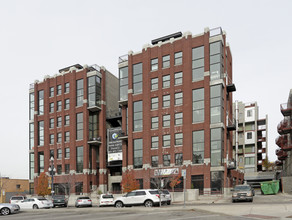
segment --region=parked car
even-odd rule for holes
[[[164,193],[164,197],[168,206],[169,205],[171,204],[171,195],[170,193],[167,189],[163,189],[162,192],[163,195]]]
[[[0,203],[0,211],[1,215],[8,215],[14,213],[16,213],[20,211],[20,209],[19,205],[15,204],[5,203]]]
[[[99,207],[106,206],[113,206],[114,204],[114,198],[112,194],[101,194],[100,196],[99,203]]]
[[[53,207],[60,206],[67,207],[68,202],[65,196],[63,195],[55,195],[52,197]]]
[[[82,197],[78,197],[75,202],[75,207],[78,207],[76,208],[84,206],[92,207],[92,201],[89,197],[83,196]]]
[[[232,202],[241,201],[248,201],[253,202],[253,190],[251,186],[247,185],[236,185],[232,191]]]
[[[151,207],[155,205],[158,205],[160,201],[160,198],[159,191],[154,189],[142,189],[140,190],[136,190],[132,191],[121,197],[118,197],[115,201],[115,207],[119,208],[125,206],[130,206],[143,205],[146,207]],[[161,198],[161,202],[164,203],[166,202],[165,198]],[[160,195],[164,197],[164,195],[162,194]]]
[[[16,196],[12,196],[10,199],[9,203],[13,204],[21,202],[25,200],[26,198],[27,200],[27,197],[22,195],[15,195]]]
[[[52,208],[53,206],[53,204],[51,200],[47,200],[46,198],[42,197],[34,197],[36,198],[31,198],[27,199],[17,204],[19,205],[21,209],[31,209],[48,208]]]

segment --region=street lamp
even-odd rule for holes
[[[48,169],[52,179],[51,184],[51,193],[53,197],[54,191],[54,187],[53,189],[54,185],[54,174],[56,171],[55,167],[54,166],[54,159],[52,156],[50,159],[50,164],[51,164],[49,168],[50,169]]]

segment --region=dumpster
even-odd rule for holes
[[[275,181],[271,181],[261,182],[261,189],[262,193],[266,195],[277,194],[279,190],[279,180],[273,180]]]

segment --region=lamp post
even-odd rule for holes
[[[48,169],[52,179],[51,184],[51,193],[53,197],[54,191],[54,187],[53,189],[54,185],[54,174],[56,171],[55,167],[54,166],[54,159],[52,156],[50,159],[50,164],[51,164],[49,168],[50,169]]]

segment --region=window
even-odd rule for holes
[[[183,93],[181,92],[177,92],[179,93],[175,93],[175,105],[182,105],[183,103]]]
[[[63,92],[68,93],[70,92],[70,83],[68,82],[66,83],[65,84],[65,91]]]
[[[182,125],[183,121],[183,113],[181,112],[177,113],[175,113],[175,125]]]
[[[50,144],[54,144],[54,134],[50,134]]]
[[[170,154],[166,155],[163,155],[163,166],[170,166]]]
[[[158,167],[158,156],[152,156],[151,159],[151,166],[154,167]]]
[[[162,57],[162,63],[163,61],[162,66],[164,68],[168,68],[170,65],[170,55],[167,55]]]
[[[163,147],[170,147],[170,135],[163,135]]]
[[[182,153],[179,153],[175,154],[175,165],[183,165],[183,154]]]
[[[61,95],[62,91],[62,86],[61,85],[57,85],[57,95]]]
[[[170,107],[170,95],[164,95],[163,98],[163,107]]]
[[[101,96],[101,78],[95,75],[93,76],[88,77],[87,82],[88,80],[88,106],[91,107],[100,106]]]
[[[223,133],[222,128],[213,128],[215,129],[211,129],[211,166],[221,166],[222,164],[222,159],[223,153],[222,155],[223,141],[222,135]]]
[[[82,140],[83,138],[83,113],[77,113],[76,116],[76,140]]]
[[[197,123],[205,121],[204,120],[204,88],[199,88],[201,89],[197,89],[193,90],[193,98],[192,96],[193,104],[193,123]]]
[[[62,101],[57,101],[57,111],[61,111],[62,109]]]
[[[159,140],[158,136],[152,136],[151,139],[151,148],[153,149],[157,149],[159,145]]]
[[[253,145],[245,145],[245,153],[255,153],[255,146]]]
[[[151,129],[157,129],[158,128],[159,118],[157,117],[152,117],[151,120]]]
[[[200,46],[192,49],[192,81],[199,81],[204,79],[204,46]]]
[[[252,139],[252,132],[247,132],[247,139]]]
[[[175,136],[175,145],[178,146],[183,145],[183,133],[176,133]]]
[[[70,107],[70,99],[65,99],[65,104],[64,108],[67,109],[71,108]]]
[[[29,179],[32,180],[34,179],[34,153],[30,153],[29,156],[29,169],[30,167],[29,172]]]
[[[204,130],[199,130],[201,131],[193,131],[193,156],[192,163],[195,164],[202,164],[204,161]]]
[[[65,133],[65,142],[69,142],[70,140],[70,133],[71,132],[67,131]]]
[[[50,118],[49,128],[54,128],[54,118]]]
[[[49,109],[50,113],[52,113],[54,112],[54,103],[53,102],[49,104],[50,110]]]
[[[77,182],[75,186],[75,191],[76,195],[79,195],[83,193],[83,182]]]
[[[210,89],[210,117],[211,123],[216,123],[223,122],[223,113],[222,115],[223,109],[223,102],[222,89],[222,85],[217,85],[215,86],[211,86]]]
[[[211,174],[211,194],[215,194],[222,193],[222,190],[224,178],[224,173],[221,171],[212,171]]]
[[[158,70],[158,58],[154,58],[156,59],[151,59],[151,71],[154,71]]]
[[[163,115],[163,127],[170,127],[170,115]]]
[[[183,72],[177,72],[179,73],[175,73],[174,78],[175,76],[175,83],[174,81],[175,85],[181,85],[183,82]]]
[[[62,133],[57,133],[57,143],[61,143],[62,141]]]
[[[134,114],[133,121],[134,119],[133,124],[133,130],[136,131],[142,131],[143,129],[143,102],[141,101],[137,101],[133,103],[133,116]]]
[[[65,174],[69,174],[70,172],[70,164],[65,164]]]
[[[62,149],[57,149],[57,159],[62,159]]]
[[[255,157],[245,157],[245,165],[255,165]]]
[[[62,125],[62,117],[57,117],[57,127],[61,127]]]
[[[210,80],[214,80],[222,78],[223,74],[222,75],[223,71],[223,46],[221,41],[216,41],[218,42],[210,43]]]
[[[44,113],[44,90],[40,90],[38,93],[38,103],[39,101],[38,105],[39,104],[38,108],[39,112],[39,115],[43,115]]]
[[[157,90],[158,88],[158,78],[155,78],[151,79],[151,90]]]
[[[84,89],[83,84],[83,79],[79,79],[81,80],[77,80],[76,83],[76,106],[82,106],[83,104],[83,100],[84,92],[83,87]]]
[[[98,138],[99,136],[99,121],[98,117],[99,115],[95,113],[90,112],[89,115],[89,140],[93,140],[94,138]]]
[[[170,75],[166,75],[162,77],[162,88],[169,88],[170,86]]]
[[[38,124],[38,145],[40,146],[44,146],[44,121],[39,121]]]
[[[174,60],[175,58],[174,63],[176,65],[181,65],[182,63],[182,57],[183,53],[181,52],[176,52],[174,55]]]
[[[252,117],[252,110],[247,110],[247,117]]]
[[[64,120],[65,118],[64,123],[65,127],[66,126],[70,124],[70,116],[69,115],[65,115]]]
[[[76,172],[79,173],[83,173],[83,146],[80,146],[76,148],[76,162],[77,160],[76,167]]]
[[[34,118],[34,103],[35,105],[34,100],[34,93],[30,93],[29,96],[29,120],[33,120]]]
[[[54,97],[54,87],[50,87],[50,97]]]
[[[119,69],[119,80],[120,96],[120,100],[128,100],[128,66],[124,67]]]
[[[139,64],[134,64],[133,67],[133,94],[142,93],[143,87],[142,89],[143,79],[143,72],[142,67],[143,69],[142,63],[137,63]]]
[[[65,158],[70,158],[70,148],[65,148]]]
[[[44,152],[38,152],[38,174],[42,173],[43,171],[44,173]]]
[[[199,189],[199,194],[202,195],[204,194],[204,175],[192,175],[191,178],[191,184],[193,189]]]
[[[31,150],[34,146],[34,123],[30,123],[29,126],[29,149]]]
[[[60,175],[62,174],[62,165],[57,165],[57,174]]]
[[[134,168],[142,168],[143,164],[143,139],[135,139],[133,145],[134,156],[133,154],[134,161]]]
[[[158,109],[158,97],[154,97],[152,98],[151,99],[151,109],[153,110],[154,109]]]

